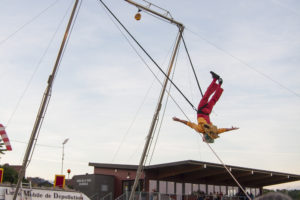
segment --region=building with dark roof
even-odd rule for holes
[[[215,192],[221,192],[224,194],[234,194],[238,192],[237,184],[227,170],[220,164],[190,160],[176,162],[146,166],[145,165],[137,190],[150,192],[155,191],[166,194],[185,195],[189,195],[197,191],[202,191],[207,194]],[[278,184],[291,182],[300,180],[300,175],[263,170],[227,165],[227,168],[244,189],[256,195],[261,193],[263,187]],[[94,166],[94,175],[107,175],[113,177],[114,181],[114,199],[127,191],[131,191],[132,186],[136,175],[137,165],[108,164],[102,163],[89,163],[89,166]]]

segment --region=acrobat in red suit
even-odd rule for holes
[[[213,79],[211,83],[207,89],[198,106],[197,117],[198,124],[180,119],[174,116],[172,120],[180,122],[194,129],[199,133],[202,133],[204,137],[203,136],[204,141],[208,142],[209,143],[213,143],[215,139],[219,137],[219,134],[224,132],[238,129],[237,127],[225,128],[218,128],[214,125],[211,123],[210,118],[209,116],[214,106],[219,99],[222,94],[223,90],[221,87],[223,81],[221,77],[215,73],[211,71],[212,77]],[[211,98],[209,96],[213,95]]]

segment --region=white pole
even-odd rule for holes
[[[64,146],[68,141],[69,140],[67,137],[67,140],[66,138],[62,144],[63,145],[62,152],[62,162],[61,171],[61,175],[63,175],[63,169],[64,155]]]

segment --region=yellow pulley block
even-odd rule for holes
[[[141,19],[141,15],[138,11],[138,13],[136,13],[135,18],[136,20],[140,20]]]

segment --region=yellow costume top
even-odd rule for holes
[[[197,131],[198,133],[207,134],[207,130],[204,130],[208,128],[205,126],[209,125],[210,127],[214,125],[207,123],[205,119],[201,117],[199,117],[198,119],[197,117],[198,123],[199,124],[196,124],[192,122],[187,122],[187,125]],[[216,134],[219,134],[227,131],[227,129],[225,128],[218,128],[214,127],[216,128],[214,132],[216,132]],[[216,137],[211,137],[214,139],[218,137],[219,136],[214,136]],[[209,135],[211,136],[210,133]]]

